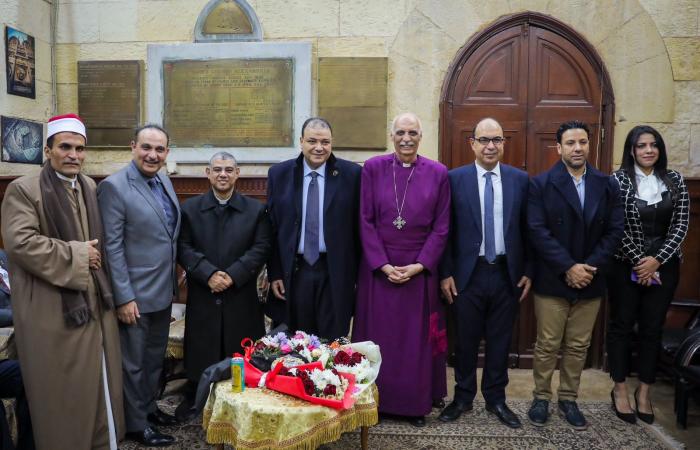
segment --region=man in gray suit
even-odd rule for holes
[[[155,425],[169,426],[177,423],[176,419],[158,409],[155,400],[168,338],[172,298],[177,289],[176,274],[176,246],[180,225],[180,210],[174,189],[168,177],[158,173],[165,163],[169,150],[169,136],[161,126],[148,124],[138,129],[131,144],[133,160],[126,167],[105,179],[98,187],[98,197],[104,228],[106,254],[112,279],[117,315],[120,321],[120,336],[123,356],[124,402],[128,437],[146,446],[162,446],[172,444],[175,440],[172,436],[159,432]]]

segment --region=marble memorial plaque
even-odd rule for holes
[[[141,87],[142,61],[78,61],[78,104],[79,114],[86,124],[87,131],[89,138],[87,143],[91,146],[126,146],[132,139],[134,129],[141,123]]]
[[[163,61],[164,108],[163,113],[165,127],[170,132],[172,147],[288,147],[293,145],[293,59],[220,59],[214,60]]]
[[[387,117],[387,85],[388,69],[387,58],[352,58],[319,58],[318,91],[318,105],[319,115],[327,119],[333,127],[333,148],[354,149],[386,149],[387,135],[386,125]]]

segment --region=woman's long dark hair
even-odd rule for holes
[[[626,138],[624,145],[624,151],[620,169],[625,171],[631,182],[635,190],[637,189],[636,176],[634,167],[636,163],[634,155],[636,145],[640,137],[644,134],[650,134],[654,136],[659,154],[658,159],[654,165],[653,170],[655,175],[662,180],[675,199],[678,193],[676,186],[669,180],[667,165],[668,161],[665,143],[662,137],[658,131],[652,127],[647,125],[639,125],[631,129]]]

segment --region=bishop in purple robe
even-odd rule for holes
[[[374,157],[366,161],[362,173],[360,209],[360,230],[363,252],[358,275],[358,294],[352,336],[354,341],[371,340],[380,346],[383,360],[377,381],[380,412],[408,417],[413,425],[422,426],[434,403],[440,403],[446,394],[446,336],[443,307],[439,297],[437,267],[447,241],[450,212],[450,189],[445,166],[417,154],[422,132],[419,119],[413,113],[405,113],[394,119],[391,132],[396,153]]]

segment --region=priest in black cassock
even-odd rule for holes
[[[225,152],[219,152],[212,156],[206,171],[212,190],[187,200],[182,205],[182,225],[178,243],[178,261],[187,273],[188,289],[184,343],[184,363],[190,387],[184,401],[177,411],[178,418],[185,419],[192,404],[194,389],[204,369],[236,352],[242,352],[241,339],[248,337],[254,340],[264,335],[263,305],[258,300],[256,277],[271,253],[271,228],[264,204],[236,192],[235,185],[239,175],[239,168],[232,154]]]

